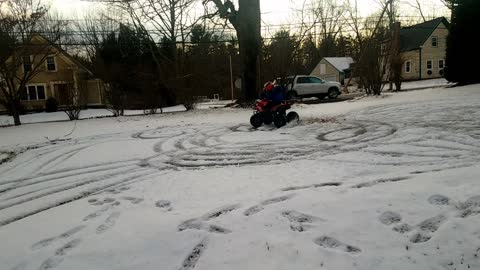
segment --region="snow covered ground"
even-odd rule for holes
[[[53,122],[0,129],[0,160],[6,160],[0,167],[0,265],[6,270],[45,269],[171,269],[175,270],[282,269],[480,269],[480,184],[478,180],[480,169],[480,85],[459,88],[422,90],[362,99],[358,101],[312,105],[299,105],[294,108],[304,120],[301,124],[278,129],[268,127],[252,130],[247,123],[251,110],[219,109],[150,116],[93,119],[76,122]]]
[[[433,79],[417,81],[403,82],[402,85],[402,90],[412,90],[425,88],[430,87],[436,87],[449,86],[454,84],[449,82],[445,79],[443,78],[439,78],[437,79]],[[386,86],[386,89],[388,89],[388,86]]]
[[[21,115],[21,121],[23,124],[32,123],[49,122],[60,121],[68,121],[69,119],[67,115],[61,111],[56,112],[48,113],[45,112]],[[81,111],[80,115],[80,119],[100,118],[105,117],[109,117],[113,116],[113,113],[106,109],[89,109]],[[161,109],[163,110],[158,109],[158,113],[164,113],[179,112],[186,111],[186,108],[182,105],[180,105]],[[12,117],[7,115],[0,115],[0,126],[8,126],[14,124]],[[139,115],[143,115],[145,114],[143,110],[126,110],[124,114],[130,116]]]
[[[423,89],[432,88],[443,87],[452,86],[455,84],[450,82],[449,82],[444,78],[439,78],[435,79],[431,79],[416,81],[411,81],[403,82],[401,86],[402,91],[416,90]],[[359,91],[364,92],[363,88],[359,90],[356,85],[352,85],[354,86],[349,86],[348,89],[351,92],[355,92]],[[384,92],[390,92],[389,88],[389,84],[388,83],[384,85]],[[393,89],[395,89],[395,87],[393,84]]]

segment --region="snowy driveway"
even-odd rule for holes
[[[12,269],[320,269],[480,269],[480,230],[474,225],[480,221],[480,186],[478,182],[480,154],[480,92],[469,89],[456,96],[446,90],[418,100],[385,100],[351,110],[324,123],[310,120],[306,123],[277,130],[269,127],[253,130],[231,111],[232,123],[190,123],[85,136],[26,146],[14,153],[5,150],[0,157],[9,161],[0,166],[0,264]],[[304,108],[298,108],[301,115],[316,115]],[[351,106],[355,103],[343,103],[335,106]],[[423,95],[421,91],[407,95]]]

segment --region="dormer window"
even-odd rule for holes
[[[432,46],[432,47],[437,48],[438,46],[438,37],[434,36],[431,38]]]
[[[47,70],[50,71],[55,71],[57,70],[56,67],[55,57],[53,56],[47,56],[46,60]]]

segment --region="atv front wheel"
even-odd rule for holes
[[[293,122],[297,122],[299,121],[299,117],[298,113],[297,113],[293,111],[292,111],[287,114],[286,119],[288,123]]]
[[[256,128],[260,127],[263,123],[264,121],[263,116],[259,113],[252,115],[250,119],[250,122],[253,127]]]

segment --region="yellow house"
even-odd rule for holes
[[[60,47],[52,44],[45,38],[39,34],[32,37],[31,43],[35,45],[42,44],[43,46],[48,45],[48,49],[42,50],[49,53],[42,55],[37,55],[23,56],[23,65],[18,72],[20,76],[24,73],[26,69],[32,69],[32,66],[39,65],[34,75],[28,82],[24,90],[21,94],[21,102],[27,110],[44,110],[45,106],[46,100],[51,97],[55,98],[60,106],[67,104],[69,86],[82,91],[82,98],[81,103],[87,106],[101,106],[105,104],[105,100],[103,94],[103,85],[102,81],[93,77],[93,73],[90,71]],[[6,109],[0,105],[0,111],[5,111]]]
[[[417,80],[438,78],[443,77],[445,65],[447,42],[449,23],[446,18],[442,17],[425,22],[400,29],[400,41],[401,55],[404,62],[402,72],[402,76],[403,80]]]

